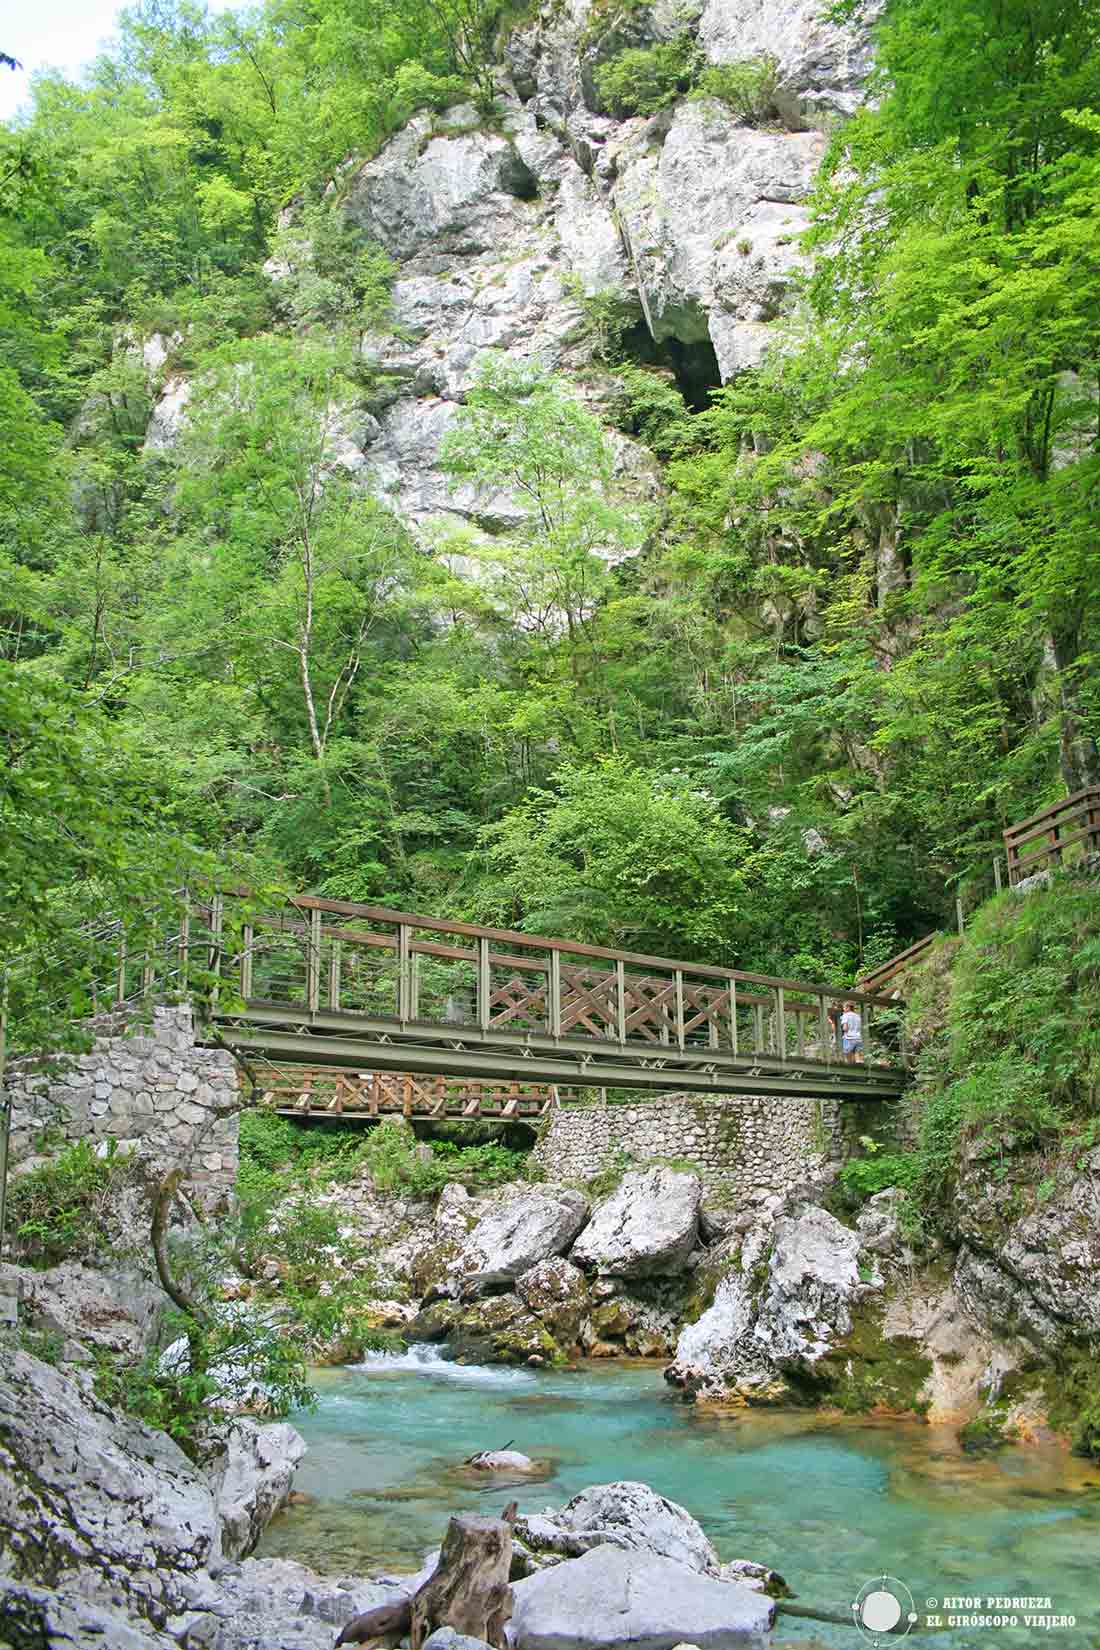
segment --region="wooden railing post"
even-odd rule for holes
[[[246,1001],[253,996],[253,965],[254,931],[252,924],[245,924],[242,935],[243,947],[241,959],[241,996]]]
[[[120,938],[118,953],[118,963],[116,989],[116,1006],[120,1006],[125,1002],[126,984],[127,950],[125,935]]]
[[[776,1051],[780,1059],[786,1060],[787,1056],[787,1035],[785,993],[783,987],[777,987],[775,991],[777,1039]]]
[[[211,1008],[216,1009],[219,997],[219,987],[217,982],[220,978],[222,962],[222,941],[224,918],[224,906],[222,896],[215,893],[211,901],[211,926],[210,971],[215,977],[215,982],[211,990],[210,997]]]
[[[307,958],[307,1005],[310,1013],[315,1013],[319,1010],[320,996],[322,934],[321,929],[321,910],[315,907],[310,913]]]
[[[477,990],[477,1018],[479,1027],[483,1030],[488,1030],[491,1023],[491,1008],[490,1003],[491,987],[490,943],[488,937],[483,936],[478,939]]]
[[[826,997],[822,993],[818,999],[818,1031],[821,1054],[827,1064],[831,1064],[832,1058],[831,1035],[831,1024],[828,1019]]]
[[[730,1007],[731,1045],[732,1052],[736,1055],[739,1051],[738,1025],[737,1018],[737,990],[736,981],[732,976],[729,981]]]
[[[626,1040],[626,1003],[625,964],[621,957],[616,964],[616,999],[617,1039],[620,1044],[624,1044]]]
[[[179,972],[181,991],[186,994],[188,984],[190,941],[190,902],[189,891],[185,889],[183,894],[179,942]]]
[[[399,1020],[406,1021],[409,1017],[409,1007],[411,991],[410,966],[410,932],[407,924],[401,922],[398,926],[397,941],[397,1012]]]
[[[328,1006],[331,1011],[338,1011],[340,1007],[342,955],[340,940],[334,938],[331,943],[329,963]]]
[[[562,987],[561,974],[561,954],[556,948],[550,951],[548,1012],[549,1026],[549,1034],[556,1039],[561,1036]]]
[[[678,1046],[682,1051],[685,1047],[685,1025],[683,969],[676,969],[674,974],[675,982],[676,1012],[676,1030]]]

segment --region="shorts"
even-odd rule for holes
[[[862,1051],[863,1041],[861,1036],[844,1036],[842,1040],[842,1052],[845,1054]]]

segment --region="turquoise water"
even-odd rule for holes
[[[797,1412],[716,1414],[685,1405],[669,1392],[655,1366],[603,1363],[552,1373],[447,1364],[433,1348],[414,1348],[400,1356],[378,1356],[357,1367],[319,1373],[319,1408],[294,1419],[310,1446],[295,1483],[312,1501],[288,1509],[267,1532],[261,1552],[298,1557],[329,1574],[417,1567],[424,1550],[438,1543],[450,1512],[461,1509],[499,1510],[515,1495],[526,1512],[560,1504],[587,1484],[640,1478],[696,1515],[723,1558],[750,1557],[780,1570],[802,1602],[845,1614],[861,1586],[884,1571],[906,1582],[922,1610],[926,1599],[948,1595],[1050,1595],[1055,1613],[1077,1615],[1077,1628],[960,1630],[914,1640],[946,1650],[1013,1650],[1034,1644],[1100,1650],[1100,1471],[1052,1446],[1013,1447],[986,1461],[961,1454],[951,1431],[908,1423],[819,1417]],[[489,1485],[459,1464],[478,1449],[509,1442],[550,1464],[545,1482]],[[776,1634],[776,1644],[839,1647],[863,1643],[856,1630],[787,1620]]]

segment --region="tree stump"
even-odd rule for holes
[[[509,1579],[512,1551],[512,1521],[469,1514],[452,1516],[443,1543],[438,1568],[412,1599],[411,1650],[417,1650],[437,1627],[450,1626],[458,1632],[482,1639],[497,1650],[505,1650],[504,1628],[513,1611]]]

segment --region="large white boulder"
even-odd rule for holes
[[[768,1268],[767,1281],[753,1335],[756,1342],[774,1365],[808,1371],[852,1328],[851,1306],[864,1290],[859,1269],[860,1237],[826,1211],[811,1205],[796,1216],[781,1217],[774,1225],[774,1245]]]
[[[588,1218],[588,1201],[581,1193],[566,1187],[538,1186],[509,1198],[482,1217],[465,1243],[455,1267],[464,1293],[475,1293],[485,1288],[514,1281],[540,1262],[566,1252]]]
[[[0,1580],[0,1628],[5,1635],[0,1644],[18,1646],[45,1646],[49,1650],[83,1650],[90,1646],[102,1646],[102,1650],[178,1650],[178,1641],[146,1625],[138,1627],[110,1607],[88,1600],[76,1592]]]
[[[701,1186],[697,1175],[662,1166],[627,1173],[616,1191],[595,1210],[592,1220],[572,1249],[571,1260],[606,1276],[641,1277],[674,1275],[684,1269],[697,1243]]]
[[[263,1425],[247,1417],[238,1418],[229,1429],[221,1454],[210,1475],[220,1524],[222,1553],[228,1559],[239,1559],[252,1551],[266,1527],[288,1498],[297,1464],[307,1450],[304,1440],[291,1424],[280,1422]]]
[[[699,24],[699,41],[711,63],[726,63],[768,56],[776,60],[778,75],[776,103],[789,125],[825,125],[829,119],[851,115],[860,104],[872,57],[868,21],[878,7],[873,0],[863,5],[849,24],[830,23],[819,0],[707,0]]]
[[[670,1559],[698,1573],[716,1572],[720,1560],[700,1525],[684,1507],[664,1497],[642,1481],[619,1481],[587,1488],[569,1501],[558,1513],[547,1515],[560,1529],[586,1538],[586,1546],[609,1544]]]
[[[765,1650],[776,1610],[772,1601],[735,1583],[712,1579],[666,1558],[605,1545],[577,1558],[538,1572],[514,1584],[511,1635],[516,1650],[602,1650],[629,1644],[632,1650],[669,1650],[686,1640],[704,1650]]]

